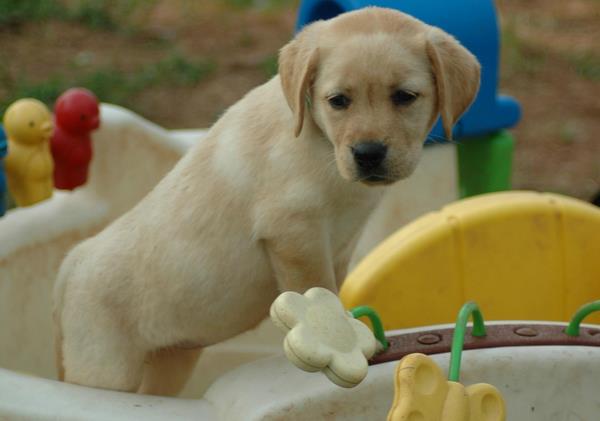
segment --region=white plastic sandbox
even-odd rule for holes
[[[366,380],[355,389],[342,389],[332,384],[320,373],[303,373],[283,358],[281,346],[282,336],[268,321],[251,331],[204,351],[193,377],[180,398],[165,398],[107,391],[56,382],[51,314],[51,292],[57,269],[66,252],[76,243],[98,231],[141,199],[174,164],[194,142],[202,142],[203,130],[167,131],[122,108],[110,105],[102,105],[102,127],[94,135],[95,154],[88,185],[72,193],[57,192],[52,199],[32,207],[10,211],[0,222],[0,419],[73,420],[172,420],[181,419],[234,421],[265,420],[384,420],[392,402],[394,362],[371,367]],[[485,382],[494,384],[505,396],[510,421],[529,420],[557,421],[600,419],[600,349],[587,347],[523,347],[490,349],[464,352],[464,383]],[[456,199],[456,161],[454,145],[426,147],[422,164],[412,178],[392,188],[369,222],[357,250],[355,260],[364,255],[376,244],[405,223],[424,213]],[[448,354],[433,357],[445,368]]]

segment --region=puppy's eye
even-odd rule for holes
[[[349,106],[351,102],[350,98],[342,94],[338,94],[328,98],[328,101],[332,108],[340,110],[343,109],[347,109]]]
[[[417,99],[418,94],[409,91],[401,90],[396,90],[391,97],[392,102],[397,106],[404,106],[409,105]]]

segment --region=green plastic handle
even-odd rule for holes
[[[583,320],[591,313],[596,311],[600,311],[600,300],[583,305],[574,315],[565,331],[566,334],[570,336],[579,336],[580,332],[580,325]]]
[[[357,318],[365,316],[369,318],[373,327],[374,335],[378,341],[382,344],[384,351],[388,349],[389,345],[384,332],[383,326],[379,317],[375,310],[368,306],[359,306],[350,310],[350,311],[354,318]]]
[[[465,334],[469,317],[472,315],[473,323],[472,336],[481,337],[486,336],[486,332],[483,317],[476,302],[471,301],[466,303],[465,303],[459,312],[457,319],[452,341],[449,375],[449,381],[459,382],[461,361]]]

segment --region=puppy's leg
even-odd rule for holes
[[[138,393],[167,396],[176,396],[184,387],[192,373],[201,352],[202,348],[187,349],[170,347],[172,348],[164,348],[149,354],[149,358],[145,366],[143,380]]]
[[[99,317],[92,321],[87,317],[79,317],[75,320],[63,316],[63,345],[62,349],[64,370],[64,378],[66,382],[88,386],[130,392],[136,392],[142,380],[144,360],[146,350],[133,342],[131,336],[116,323],[112,321],[103,320]]]
[[[65,381],[65,373],[63,359],[63,338],[61,322],[60,317],[60,308],[55,307],[53,311],[53,321],[55,356],[55,360],[57,371],[57,376],[59,381]]]
[[[277,225],[285,228],[280,231],[277,236],[267,239],[265,243],[270,262],[276,276],[280,291],[292,291],[303,293],[309,288],[318,286],[328,289],[337,294],[337,286],[331,247],[327,228],[322,221],[308,221],[300,219],[289,219],[285,224]]]
[[[338,254],[337,260],[334,260],[334,264],[336,283],[339,290],[346,277],[350,269],[350,263],[357,245],[359,239],[362,233],[362,230],[357,230],[353,237],[344,247],[341,253]]]

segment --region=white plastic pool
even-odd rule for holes
[[[342,389],[332,384],[322,375],[301,372],[285,360],[280,347],[282,336],[267,322],[239,337],[205,350],[193,377],[180,398],[165,398],[113,392],[55,382],[51,318],[51,291],[57,269],[66,252],[77,242],[95,233],[142,198],[195,141],[201,141],[203,130],[167,131],[119,107],[102,105],[102,128],[94,134],[95,154],[88,186],[71,193],[57,193],[51,200],[29,208],[13,210],[0,220],[0,381],[0,419],[81,420],[195,419],[200,420],[384,420],[392,401],[394,362],[372,366],[366,380],[354,390]],[[488,349],[464,352],[464,383],[488,382],[497,386],[506,398],[510,421],[527,420],[600,420],[600,347],[553,347]],[[451,146],[427,148],[421,168],[411,179],[395,187],[375,213],[358,248],[357,259],[405,222],[456,198],[455,151]],[[434,357],[444,368],[447,364],[448,354],[441,354]],[[424,189],[432,193],[427,195],[417,194]]]

